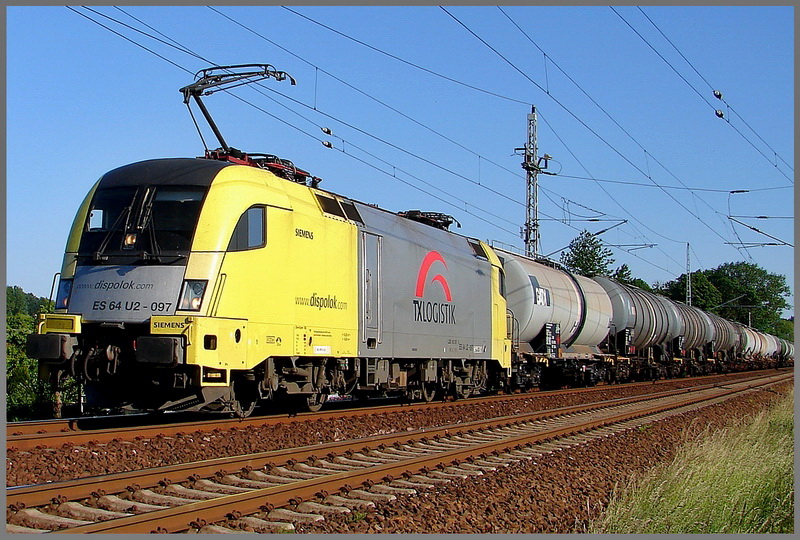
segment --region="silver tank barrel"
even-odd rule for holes
[[[737,343],[739,335],[732,323],[714,314],[708,313],[707,314],[715,328],[714,346],[716,351],[728,351],[734,349]]]
[[[534,261],[524,256],[496,249],[499,256],[504,260],[507,305],[518,321],[520,340],[529,342],[535,339],[547,323],[559,323],[562,343],[566,345],[577,345],[596,346],[607,336],[612,313],[611,303],[605,291],[592,280],[581,276],[572,275],[566,272]]]
[[[743,345],[742,347],[742,351],[745,356],[752,356],[760,345],[760,341],[758,340],[757,336],[753,330],[746,326],[742,326],[741,328],[743,340],[742,341]]]
[[[703,345],[705,337],[704,323],[697,309],[682,303],[675,303],[685,323],[685,331],[684,335],[683,348],[687,350],[695,349]]]
[[[664,307],[667,317],[667,332],[666,339],[671,340],[684,335],[685,331],[685,323],[679,312],[677,307],[673,301],[665,296],[657,295],[653,295],[657,300],[661,302]]]
[[[639,349],[658,344],[683,334],[686,330],[686,325],[678,307],[670,300],[635,287],[622,284],[603,276],[594,276],[594,281],[601,285],[610,298],[613,308],[612,324],[615,331],[619,332],[629,328],[633,330],[631,345]]]

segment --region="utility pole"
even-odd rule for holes
[[[690,259],[690,243],[687,242],[686,254],[687,268],[687,276],[686,299],[686,304],[691,307],[692,304],[692,286],[691,282]]]

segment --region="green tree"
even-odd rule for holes
[[[632,275],[631,271],[627,264],[623,263],[621,266],[616,269],[611,277],[615,280],[619,282],[624,284],[629,285],[633,284],[634,279]]]
[[[692,305],[703,310],[707,310],[722,303],[723,299],[722,295],[718,289],[712,284],[704,273],[700,271],[696,271],[691,274],[692,291]],[[681,274],[676,280],[667,282],[660,287],[659,292],[672,299],[678,301],[685,301],[686,297],[686,293],[687,279],[686,274]]]
[[[9,410],[16,410],[34,405],[37,401],[41,390],[37,374],[38,366],[35,360],[28,358],[25,353],[26,338],[34,329],[34,319],[30,315],[17,313],[9,316],[7,320],[6,376],[7,406]]]
[[[52,302],[43,297],[37,297],[30,293],[26,293],[20,286],[7,286],[7,317],[16,314],[26,314],[34,317],[39,313],[52,311]]]
[[[722,302],[731,302],[712,311],[723,317],[746,324],[750,316],[752,326],[761,331],[773,334],[777,333],[782,312],[791,307],[786,300],[790,293],[785,276],[771,273],[756,264],[746,262],[724,263],[715,269],[702,271],[721,294]]]
[[[24,292],[19,286],[7,286],[6,353],[6,382],[7,414],[9,420],[21,420],[48,415],[53,396],[49,383],[38,380],[38,361],[28,358],[25,351],[27,336],[34,332],[36,313],[51,310],[52,304],[48,299]],[[74,384],[70,388],[71,395],[76,395]]]
[[[794,343],[794,316],[792,316],[788,319],[781,319],[776,325],[776,331],[775,335],[779,337],[787,340]]]
[[[643,280],[639,278],[634,278],[630,284],[634,286],[649,292],[653,292],[653,288],[646,282]]]
[[[652,289],[649,284],[640,278],[634,278],[630,269],[627,264],[624,263],[616,269],[611,277],[615,280],[626,285],[631,285],[647,291],[652,292]]]
[[[567,249],[561,254],[560,261],[567,268],[572,271],[588,277],[599,275],[608,276],[611,272],[611,267],[614,262],[609,249],[604,247],[599,239],[588,231],[584,230],[579,235],[571,241]]]

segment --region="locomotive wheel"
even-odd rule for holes
[[[309,396],[305,399],[305,403],[308,411],[313,412],[318,412],[322,406],[327,400],[328,395],[323,393],[314,393]]]
[[[421,385],[422,398],[424,402],[430,402],[434,400],[438,392],[437,383],[435,382],[423,382]]]
[[[259,400],[258,391],[256,385],[245,381],[240,382],[236,381],[233,387],[233,398],[232,411],[233,415],[239,418],[245,418],[251,415],[255,409]]]
[[[465,388],[464,384],[460,382],[452,381],[448,387],[446,394],[447,395],[451,396],[453,400],[463,399],[468,397]]]
[[[257,399],[249,401],[243,401],[238,399],[234,401],[234,408],[233,413],[236,417],[241,418],[245,418],[251,415],[255,409],[257,404]]]

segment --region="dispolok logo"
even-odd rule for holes
[[[415,322],[442,324],[456,324],[456,306],[452,302],[452,294],[448,281],[441,273],[437,273],[428,281],[428,277],[434,264],[439,263],[447,270],[447,263],[441,254],[435,250],[427,253],[422,262],[419,269],[416,283],[415,294],[417,298],[413,300],[414,316]],[[446,302],[429,301],[424,299],[427,286],[436,282],[442,289]]]

